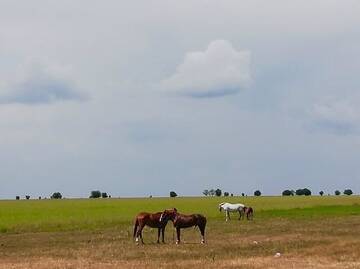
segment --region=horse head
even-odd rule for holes
[[[175,208],[171,208],[173,209],[168,209],[164,210],[160,217],[159,221],[162,222],[166,222],[170,220],[174,220],[177,214],[177,209]]]
[[[222,202],[224,203],[220,203],[219,206],[219,211],[221,212],[223,208],[221,207],[226,203]]]

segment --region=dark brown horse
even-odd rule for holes
[[[205,219],[207,218],[200,214],[193,214],[189,215],[179,214],[175,208],[174,209],[166,210],[163,213],[160,219],[161,222],[167,223],[168,220],[171,220],[177,232],[177,237],[176,244],[180,244],[180,229],[183,228],[188,228],[194,226],[200,227],[199,228],[201,235],[201,243],[205,243],[205,229],[207,220]]]
[[[160,217],[161,219],[162,212],[153,213],[141,212],[136,216],[135,220],[133,236],[137,244],[139,241],[139,236],[141,240],[142,245],[143,244],[142,231],[145,226],[148,226],[152,228],[158,228],[158,232],[157,243],[159,243],[160,233],[161,231],[162,239],[163,244],[164,242],[164,236],[165,228],[167,224],[167,221],[164,221],[160,222]]]
[[[246,215],[247,220],[252,220],[253,218],[254,211],[252,207],[245,207],[243,208],[244,214],[245,215]]]

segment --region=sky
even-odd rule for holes
[[[65,197],[87,197],[92,190],[101,190],[115,197],[144,196],[168,196],[170,190],[182,195],[201,195],[204,189],[218,188],[236,194],[244,193],[251,194],[258,189],[265,195],[277,195],[286,189],[310,188],[316,195],[321,189],[327,194],[348,188],[360,193],[360,4],[359,0],[267,1],[228,0],[139,1],[0,0],[0,199],[26,195],[46,197],[59,190]]]

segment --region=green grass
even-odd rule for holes
[[[210,220],[222,220],[223,214],[218,211],[218,204],[223,201],[240,202],[253,207],[255,211],[255,219],[279,217],[284,218],[309,218],[351,215],[360,215],[360,196],[297,197],[290,197],[195,197],[173,198],[139,198],[117,199],[76,199],[54,200],[40,200],[0,201],[0,233],[13,233],[55,231],[92,230],[101,229],[106,227],[131,226],[134,216],[141,211],[146,211],[150,212],[161,211],[166,208],[175,207],[182,213],[202,213]]]

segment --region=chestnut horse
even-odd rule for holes
[[[253,218],[254,211],[252,207],[245,207],[243,208],[244,214],[245,215],[246,215],[247,220],[252,220]]]
[[[168,219],[172,221],[175,228],[176,228],[177,236],[176,244],[180,244],[180,229],[182,228],[186,228],[194,226],[200,227],[199,228],[201,235],[201,243],[205,243],[205,229],[207,220],[205,219],[207,218],[200,214],[193,214],[189,215],[179,214],[175,208],[174,209],[166,210],[163,212],[160,218],[160,222],[167,223]]]
[[[133,236],[137,244],[139,241],[139,236],[142,244],[144,244],[142,236],[142,231],[143,229],[146,225],[152,228],[158,228],[158,232],[157,243],[159,243],[160,233],[161,231],[162,237],[162,241],[164,244],[164,236],[165,228],[167,224],[167,221],[160,221],[161,216],[162,212],[153,213],[141,212],[136,216],[135,221]]]

